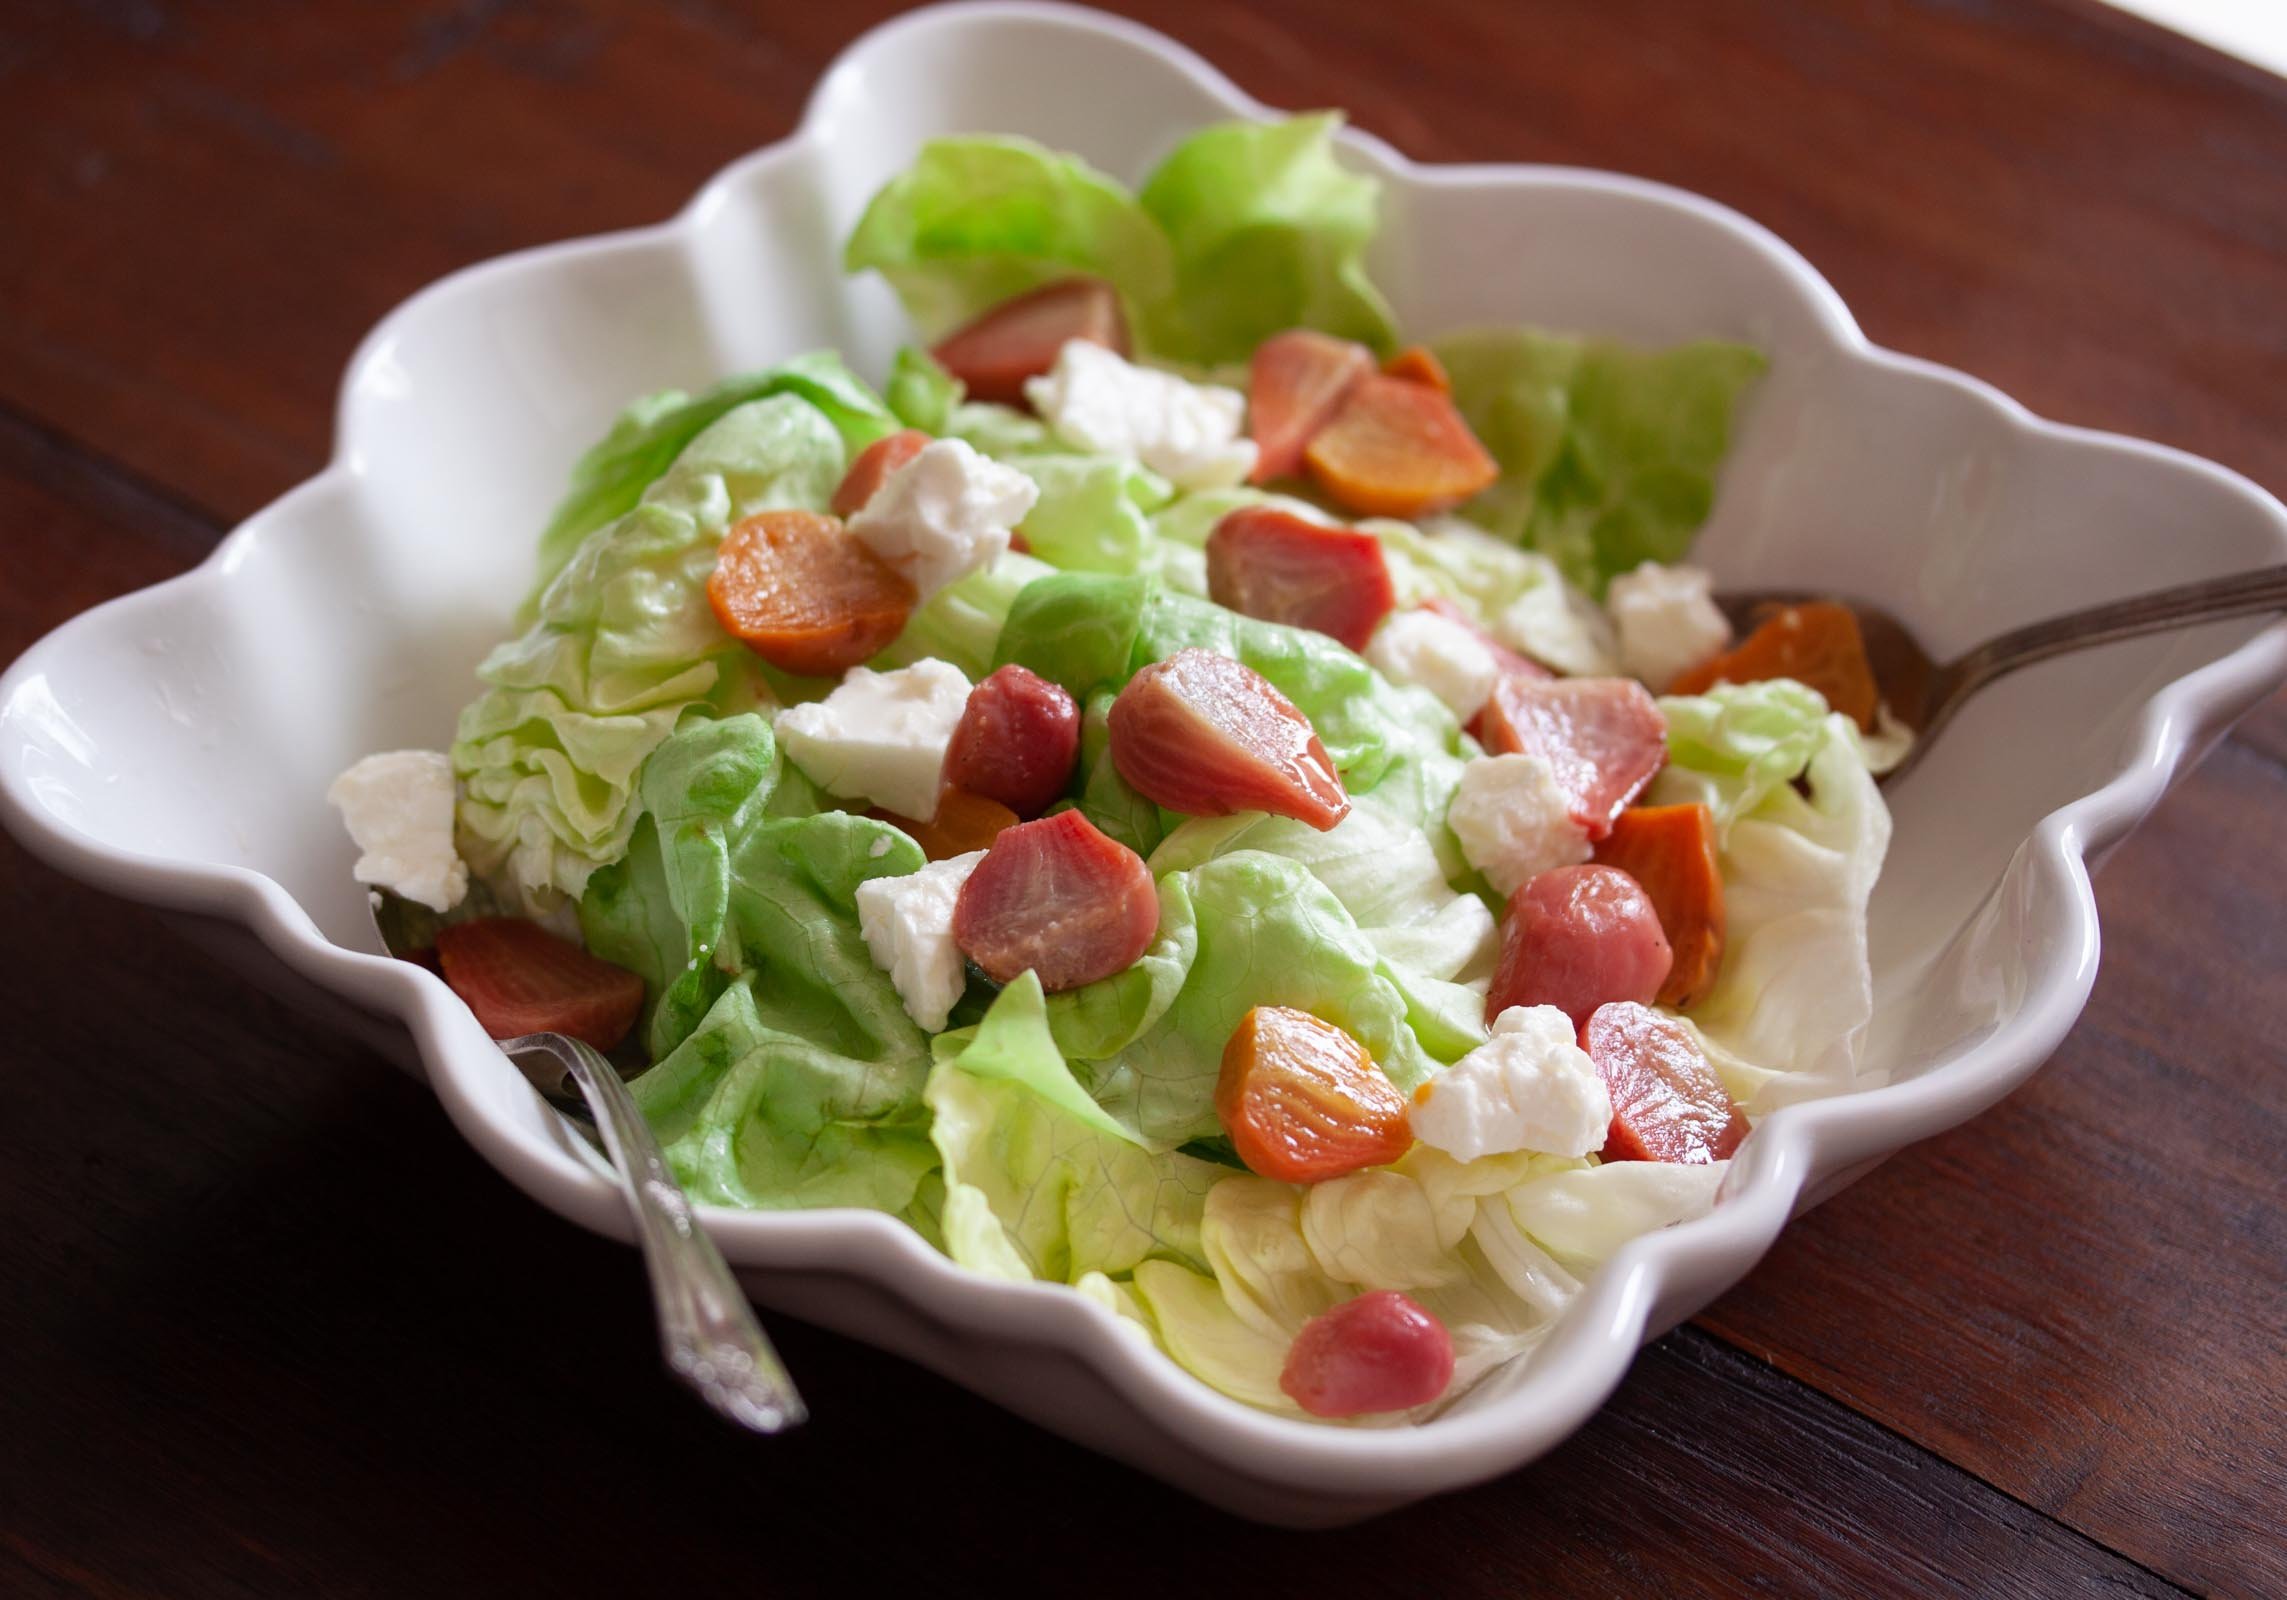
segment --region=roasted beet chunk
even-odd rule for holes
[[[953,931],[958,949],[993,981],[1006,984],[1030,969],[1049,993],[1074,988],[1127,969],[1150,947],[1159,920],[1156,891],[1148,869],[1137,853],[1105,836],[1077,811],[1068,811],[1003,830],[962,887],[955,908]]]
[[[1620,813],[1657,772],[1666,759],[1666,728],[1657,704],[1641,684],[1626,678],[1539,678],[1504,673],[1480,717],[1480,738],[1489,754],[1523,752],[1546,759],[1569,803],[1570,814],[1594,840],[1604,838]]]
[[[1257,809],[1299,820],[1321,830],[1333,828],[1349,811],[1349,800],[1334,765],[1307,718],[1262,676],[1240,662],[1206,649],[1188,648],[1137,673],[1115,700],[1109,715],[1109,751],[1119,773],[1141,795],[1171,810],[1210,817]]]
[[[1599,1008],[1584,1031],[1583,1044],[1607,1086],[1615,1112],[1602,1160],[1647,1160],[1700,1165],[1731,1157],[1750,1129],[1685,1024],[1636,1003],[1614,1003]]]
[[[1346,1417],[1407,1409],[1439,1399],[1451,1383],[1455,1356],[1449,1332],[1433,1314],[1397,1290],[1382,1290],[1345,1301],[1307,1322],[1292,1343],[1281,1374],[1281,1389],[1305,1411],[1320,1417]]]
[[[948,784],[1001,803],[1022,817],[1036,816],[1062,796],[1078,760],[1081,718],[1070,693],[1016,664],[997,669],[973,687],[948,747],[943,776]]]
[[[1363,650],[1378,625],[1395,605],[1394,589],[1380,541],[1368,532],[1322,524],[1273,507],[1251,506],[1232,511],[1220,521],[1205,546],[1211,599],[1243,615],[1324,633],[1353,650]]]
[[[1413,1143],[1405,1102],[1361,1042],[1337,1026],[1299,1009],[1272,1005],[1250,1009],[1226,1044],[1215,1096],[1216,1111],[1241,1160],[1255,1173],[1293,1183],[1311,1183],[1398,1160]]]
[[[637,974],[607,962],[521,918],[493,917],[447,925],[439,932],[436,948],[441,974],[494,1039],[541,1032],[563,1033],[605,1051],[619,1044],[632,1026],[644,1000],[645,984]]]
[[[937,361],[963,383],[970,399],[1023,407],[1025,380],[1049,372],[1065,342],[1077,338],[1105,346],[1124,356],[1129,352],[1128,335],[1117,292],[1101,279],[1078,277],[1052,283],[998,305],[944,339],[932,352]]]
[[[1511,896],[1503,924],[1501,952],[1486,1004],[1489,1021],[1511,1006],[1548,1004],[1564,1010],[1578,1029],[1607,1001],[1653,1001],[1669,972],[1673,955],[1651,900],[1627,873],[1611,866],[1577,865],[1540,872]]]

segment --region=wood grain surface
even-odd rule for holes
[[[1511,1478],[1338,1535],[1250,1529],[1013,1421],[936,1379],[813,1329],[782,1330],[818,1422],[768,1447],[719,1432],[657,1372],[634,1259],[541,1213],[461,1146],[423,1089],[261,998],[151,916],[69,883],[0,840],[0,1001],[15,1024],[0,1075],[0,1594],[103,1595],[820,1592],[899,1585],[945,1593],[1898,1594],[2287,1593],[2287,1221],[2280,1208],[2287,700],[2273,701],[2217,749],[2099,879],[2106,957],[2086,1018],[2035,1083],[1979,1121],[1910,1151],[1794,1227],[1747,1284],[1646,1354],[1610,1408],[1556,1455]],[[0,17],[0,661],[79,608],[192,565],[230,524],[323,463],[339,369],[368,323],[438,273],[500,250],[664,216],[725,160],[784,133],[831,53],[888,7],[616,3],[320,5],[17,2]],[[1124,8],[1196,47],[1273,104],[1338,106],[1420,159],[1548,160],[1618,168],[1700,189],[1776,227],[1834,281],[1876,340],[1974,371],[2047,414],[2181,444],[2287,491],[2287,84],[2094,6],[2049,0],[1751,3],[1151,0]]]

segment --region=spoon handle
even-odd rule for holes
[[[664,1355],[671,1370],[719,1412],[753,1431],[772,1434],[798,1425],[808,1414],[790,1378],[718,1250],[696,1222],[688,1198],[673,1177],[662,1150],[616,1069],[592,1046],[556,1033],[499,1041],[508,1053],[545,1052],[564,1069],[590,1108],[607,1151],[621,1177],[650,1281]]]
[[[1957,698],[2019,668],[2084,648],[2205,622],[2287,610],[2287,566],[2274,566],[2159,590],[2030,624],[1985,642],[1945,668],[1947,698]]]

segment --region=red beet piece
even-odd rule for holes
[[[1607,1086],[1615,1110],[1602,1160],[1647,1160],[1686,1164],[1705,1164],[1730,1158],[1749,1133],[1748,1120],[1728,1095],[1693,1036],[1682,1023],[1636,1002],[1619,1002],[1599,1007],[1584,1031],[1583,1044]]]
[[[1117,292],[1103,280],[1079,276],[1049,284],[998,305],[941,341],[932,351],[936,360],[965,385],[969,399],[1025,406],[1024,382],[1049,371],[1066,341],[1079,338],[1103,345],[1124,356],[1130,352],[1129,338]]]
[[[1003,804],[1022,818],[1036,816],[1063,795],[1078,759],[1081,719],[1075,700],[1064,688],[1012,663],[995,670],[973,688],[948,746],[944,767],[945,783]]]
[[[1666,759],[1665,719],[1642,684],[1623,678],[1534,678],[1504,673],[1482,713],[1480,739],[1489,754],[1524,752],[1545,758],[1567,800],[1570,814],[1595,841],[1607,835],[1619,814],[1657,772]]]
[[[1511,896],[1502,930],[1501,952],[1486,1002],[1488,1022],[1511,1006],[1549,1004],[1564,1011],[1578,1030],[1602,1004],[1617,1001],[1651,1002],[1659,992],[1672,964],[1672,952],[1651,899],[1628,873],[1614,866],[1576,865],[1540,872]]]
[[[1281,1389],[1309,1414],[1324,1417],[1345,1417],[1406,1409],[1438,1399],[1451,1383],[1455,1360],[1450,1334],[1435,1316],[1402,1293],[1384,1289],[1339,1304],[1307,1322],[1292,1343],[1281,1373]]]
[[[1188,648],[1137,673],[1116,698],[1109,714],[1109,753],[1120,775],[1138,792],[1163,807],[1193,815],[1216,816],[1254,809],[1298,819],[1321,831],[1333,828],[1349,811],[1349,800],[1332,761],[1307,718],[1268,681],[1244,664],[1208,649]]]
[[[1368,532],[1322,524],[1276,508],[1251,505],[1226,514],[1210,536],[1205,549],[1210,597],[1217,603],[1251,617],[1322,632],[1353,650],[1363,650],[1378,624],[1395,606],[1395,593],[1380,541]]]
[[[521,918],[493,917],[446,925],[439,933],[436,948],[442,975],[494,1039],[540,1032],[559,1032],[607,1051],[620,1043],[632,1026],[644,1000],[645,986],[640,975],[607,962]]]
[[[1300,474],[1304,449],[1312,438],[1331,418],[1358,382],[1375,370],[1372,354],[1364,345],[1306,329],[1294,329],[1265,340],[1252,355],[1249,386],[1249,426],[1259,454],[1250,480],[1259,483]]]
[[[955,906],[953,933],[958,948],[995,982],[1006,984],[1030,969],[1050,993],[1074,988],[1127,969],[1151,946],[1159,918],[1156,891],[1148,869],[1137,853],[1104,835],[1078,811],[1068,811],[1003,830],[963,886]]]

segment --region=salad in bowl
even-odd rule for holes
[[[1285,1415],[1371,1424],[1420,1419],[1547,1333],[1587,1275],[1631,1237],[1704,1212],[1762,1110],[1849,1081],[1872,1008],[1865,911],[1890,834],[1874,775],[1900,752],[1847,608],[1780,607],[1738,636],[1687,554],[1763,356],[1723,341],[1654,350],[1513,327],[1408,344],[1363,268],[1377,185],[1336,162],[1328,115],[1205,127],[1131,191],[1076,159],[1012,137],[937,139],[872,199],[844,261],[893,285],[919,333],[874,385],[824,351],[706,389],[640,397],[582,459],[540,541],[519,631],[490,654],[447,749],[370,755],[334,784],[366,881],[436,912],[435,967],[495,1038],[557,1030],[618,1053],[682,1183],[703,1203],[753,1209],[858,1206],[894,1214],[972,1272],[1068,1285],[1224,1395]]]

